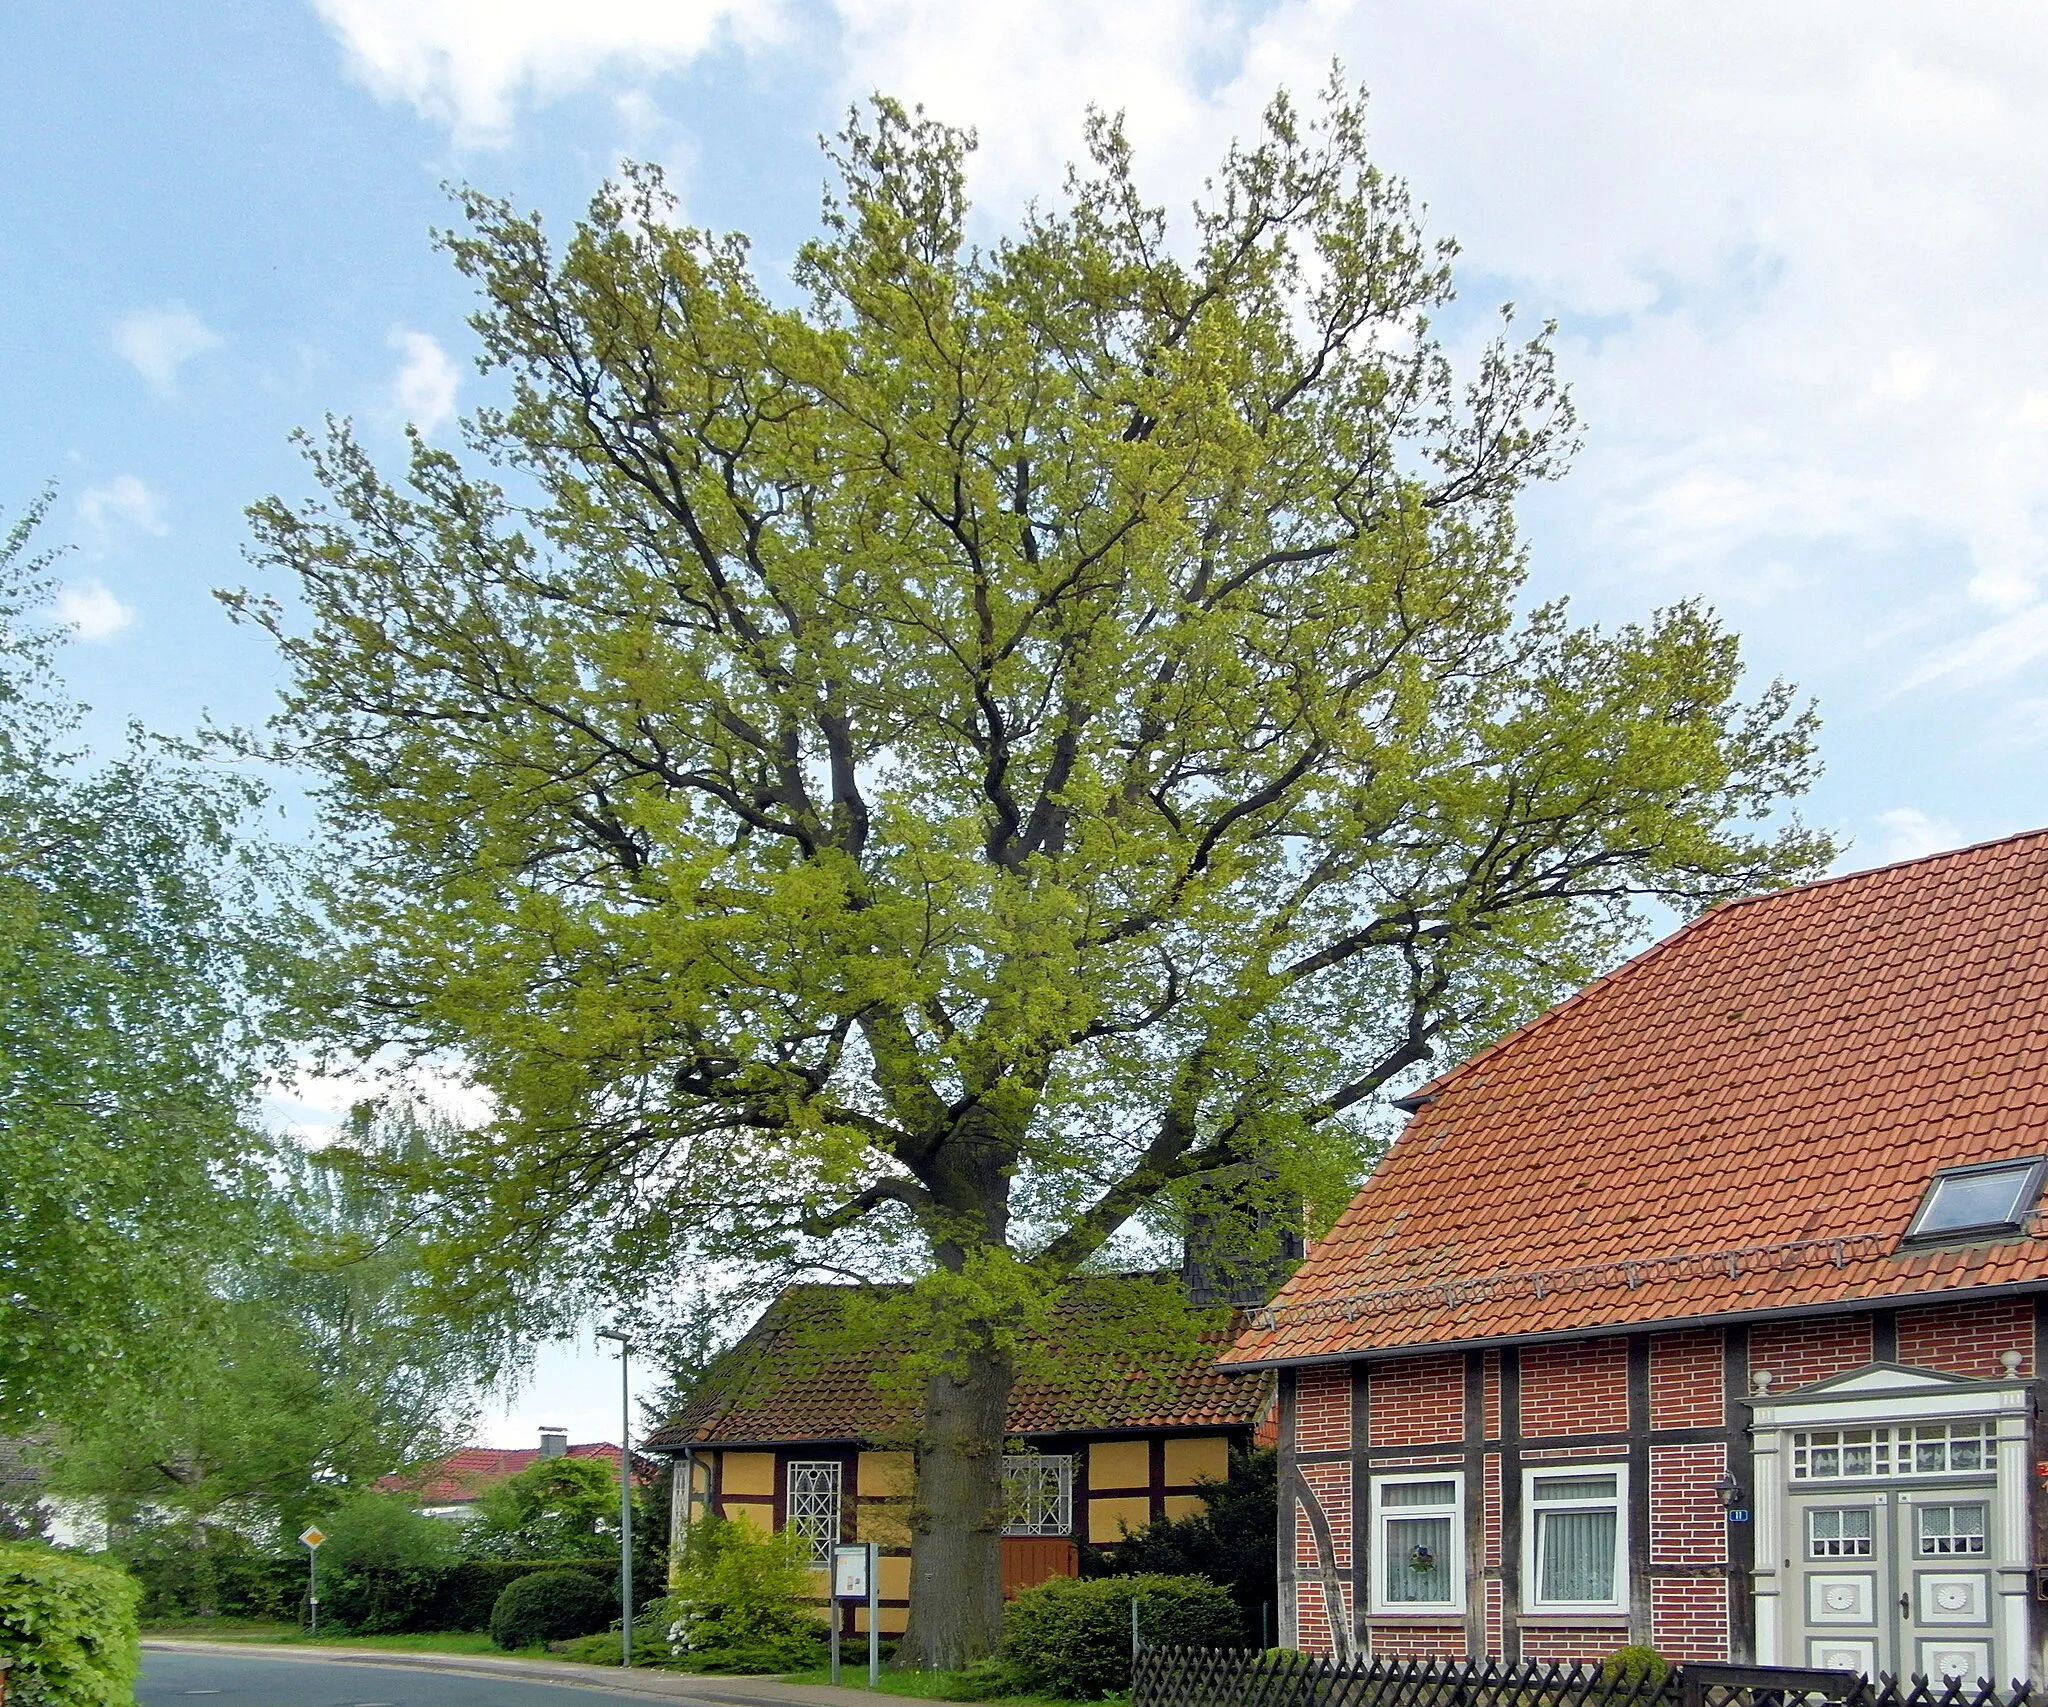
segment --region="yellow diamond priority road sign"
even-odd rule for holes
[[[316,1527],[310,1526],[297,1537],[302,1543],[310,1549],[317,1549],[325,1539],[324,1533]]]

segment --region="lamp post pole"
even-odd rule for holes
[[[632,1628],[633,1587],[632,1568],[632,1469],[629,1359],[633,1344],[624,1334],[599,1328],[597,1337],[615,1342],[620,1347],[622,1416],[619,1469],[621,1490],[621,1531],[620,1554],[622,1665],[629,1668],[633,1665]]]

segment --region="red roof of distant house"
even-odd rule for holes
[[[471,1502],[488,1486],[525,1470],[544,1456],[539,1448],[499,1449],[475,1447],[462,1449],[413,1473],[382,1477],[377,1485],[382,1489],[416,1494],[425,1505],[445,1505]],[[609,1443],[570,1444],[561,1456],[604,1459],[615,1465],[619,1454],[618,1445]],[[648,1480],[656,1471],[648,1461],[635,1455],[635,1480]]]
[[[1331,1232],[1224,1359],[1238,1367],[1533,1334],[1566,1335],[1630,1324],[1872,1302],[2048,1279],[2048,1221],[2038,1215],[2018,1237],[1940,1250],[1900,1246],[1932,1174],[1949,1166],[2048,1153],[2048,832],[2037,832],[1721,906],[1442,1078]]]

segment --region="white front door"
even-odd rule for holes
[[[2031,1552],[2028,1515],[2029,1395],[2025,1382],[1968,1380],[1879,1364],[1797,1392],[1753,1402],[1757,1533],[1755,1580],[1759,1661],[1975,1683],[1982,1677],[2001,1685],[2027,1672]]]
[[[1788,1612],[1798,1663],[1833,1669],[1957,1679],[1967,1686],[1994,1675],[1994,1600],[1989,1560],[1996,1515],[1993,1488],[1976,1487],[1842,1490],[1793,1494],[1788,1539],[1794,1543]]]

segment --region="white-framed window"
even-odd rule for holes
[[[1014,1536],[1067,1536],[1073,1532],[1073,1455],[1018,1454],[1004,1457],[1003,1472],[1006,1513],[1004,1534]]]
[[[1874,1511],[1871,1507],[1813,1508],[1807,1512],[1808,1558],[1813,1559],[1869,1558],[1874,1556]]]
[[[1380,1475],[1370,1481],[1373,1542],[1372,1598],[1376,1612],[1462,1612],[1465,1598],[1463,1478],[1460,1472],[1444,1470]]]
[[[792,1461],[787,1466],[786,1528],[807,1537],[813,1564],[829,1566],[833,1545],[839,1540],[842,1467],[839,1461]]]
[[[1981,1557],[1987,1553],[1986,1505],[1974,1503],[1923,1504],[1916,1506],[1917,1552],[1921,1557]]]
[[[1525,1603],[1533,1610],[1626,1611],[1626,1467],[1612,1464],[1557,1464],[1527,1468],[1524,1475]]]
[[[1845,1480],[1983,1472],[1996,1470],[1996,1423],[1990,1419],[1957,1422],[1793,1431],[1791,1438],[1791,1474],[1794,1481]]]

